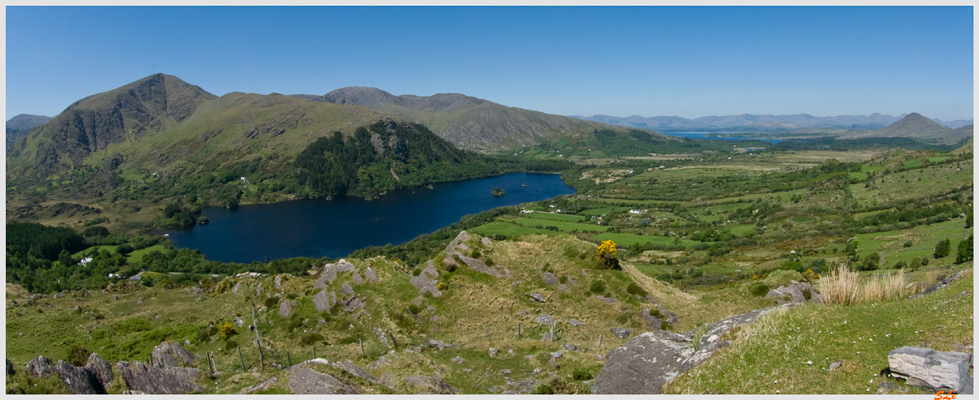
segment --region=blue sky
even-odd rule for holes
[[[230,92],[323,94],[345,86],[374,86],[395,94],[462,93],[511,106],[563,115],[676,116],[691,118],[710,115],[807,113],[815,116],[917,113],[944,120],[973,118],[973,11],[969,7],[6,7],[6,119],[21,113],[55,116],[76,100],[120,86],[158,72],[174,75],[219,96]]]

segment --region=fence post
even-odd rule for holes
[[[521,337],[521,322],[518,322],[517,329],[517,336],[518,338]]]
[[[287,355],[288,366],[290,367],[292,366],[291,357],[291,356],[288,350],[286,351]]]
[[[551,342],[553,342],[555,341],[554,334],[554,329],[556,322],[557,321],[552,321],[550,328],[550,336]]]
[[[598,349],[600,352],[602,345],[602,335],[600,335],[598,343]]]
[[[257,321],[255,316],[255,312],[254,305],[252,305],[253,326],[255,330],[258,349],[260,354],[260,363],[263,372],[264,370],[264,355],[262,349],[261,342],[258,330]]]
[[[316,358],[315,343],[312,347],[313,358],[316,359],[317,357]]]
[[[364,348],[362,341],[362,338],[358,338],[359,344],[360,344],[360,348],[362,353],[362,357],[365,357]]]
[[[394,344],[394,347],[397,348],[398,346],[397,342],[394,336],[393,337],[393,333],[389,332],[389,336]]]
[[[240,358],[242,368],[242,372],[246,372],[246,369],[245,364],[243,360],[243,358],[240,347],[237,347],[239,356]]]

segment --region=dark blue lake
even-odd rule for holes
[[[422,187],[391,192],[374,201],[353,197],[343,197],[331,200],[319,199],[298,200],[269,204],[243,205],[234,210],[217,207],[205,208],[202,213],[211,222],[185,231],[169,231],[169,237],[175,246],[198,249],[210,259],[225,262],[249,262],[294,257],[343,257],[358,249],[373,245],[399,244],[459,221],[462,216],[501,207],[542,200],[576,192],[561,180],[559,175],[515,173],[501,176],[432,185],[433,189]],[[490,195],[494,187],[504,188],[506,195],[499,197]]]

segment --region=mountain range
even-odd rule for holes
[[[594,141],[593,133],[600,130],[625,137],[636,130],[498,105],[488,101],[457,94],[429,96],[395,96],[374,88],[343,88],[322,96],[232,93],[219,97],[170,75],[156,74],[126,85],[76,101],[52,119],[35,127],[7,147],[7,178],[12,185],[65,187],[65,183],[93,183],[85,196],[110,190],[118,197],[117,189],[124,180],[137,186],[160,179],[173,179],[166,195],[172,195],[174,185],[186,185],[184,193],[198,192],[205,187],[221,198],[242,196],[235,187],[231,193],[215,192],[230,179],[248,173],[269,178],[258,190],[307,196],[338,195],[337,188],[349,189],[367,197],[401,186],[480,176],[531,166],[526,162],[495,161],[449,150],[446,146],[487,151],[551,143],[575,136]],[[312,175],[296,163],[298,155],[322,138],[334,140],[339,131],[341,140],[319,145],[338,158],[323,161],[336,164],[340,158],[351,164],[342,177],[318,172]],[[645,131],[652,140],[674,141],[678,139]],[[339,187],[322,179],[344,179]],[[373,184],[366,186],[357,180],[368,177]],[[131,200],[143,195],[129,194]]]
[[[917,113],[911,113],[890,125],[880,129],[871,131],[849,131],[839,136],[840,139],[851,139],[871,137],[906,137],[915,139],[923,143],[954,144],[973,136],[973,125],[968,125],[953,129],[938,123]]]
[[[708,116],[692,119],[670,116],[643,117],[639,116],[619,117],[605,115],[575,116],[577,118],[621,126],[664,131],[687,131],[691,130],[763,132],[770,131],[787,131],[810,128],[847,129],[874,130],[883,128],[900,120],[908,115],[892,116],[875,113],[868,116],[853,115],[818,117],[807,114],[781,115],[769,115],[747,114],[720,116]],[[935,119],[936,123],[952,128],[958,128],[973,124],[972,120],[939,121]]]
[[[484,151],[496,151],[548,142],[556,142],[568,137],[580,136],[597,130],[610,129],[610,125],[580,119],[505,106],[489,101],[456,93],[437,94],[430,96],[401,95],[397,96],[376,88],[366,87],[346,87],[329,92],[323,96],[311,95],[293,95],[297,97],[314,101],[338,104],[359,105],[409,121],[424,124],[441,137],[463,148]]]

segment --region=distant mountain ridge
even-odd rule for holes
[[[52,117],[38,115],[24,114],[19,114],[6,122],[6,143],[8,147],[17,139],[24,136],[32,129],[53,119]]]
[[[872,131],[853,132],[840,136],[841,139],[851,139],[869,137],[901,137],[912,138],[925,143],[948,144],[954,144],[973,136],[972,124],[954,129],[942,125],[917,113],[912,113],[886,127]]]
[[[670,116],[643,117],[639,116],[619,117],[604,115],[594,115],[589,117],[575,116],[577,118],[622,126],[663,131],[695,130],[740,131],[781,131],[811,128],[855,129],[875,130],[883,128],[896,122],[907,116],[905,113],[897,117],[875,113],[868,116],[852,115],[818,117],[807,114],[781,115],[767,115],[747,114],[720,116],[708,116],[692,119]],[[957,128],[971,124],[973,120],[956,120],[941,123],[951,128]]]
[[[496,151],[558,141],[566,138],[583,136],[598,130],[610,129],[622,132],[626,130],[604,123],[504,106],[490,101],[456,93],[442,93],[429,96],[403,95],[395,96],[380,89],[369,87],[346,87],[321,95],[293,95],[308,100],[338,104],[358,105],[396,116],[405,120],[423,124],[441,137],[461,147],[485,151]],[[649,133],[655,136],[661,136],[654,132]]]

